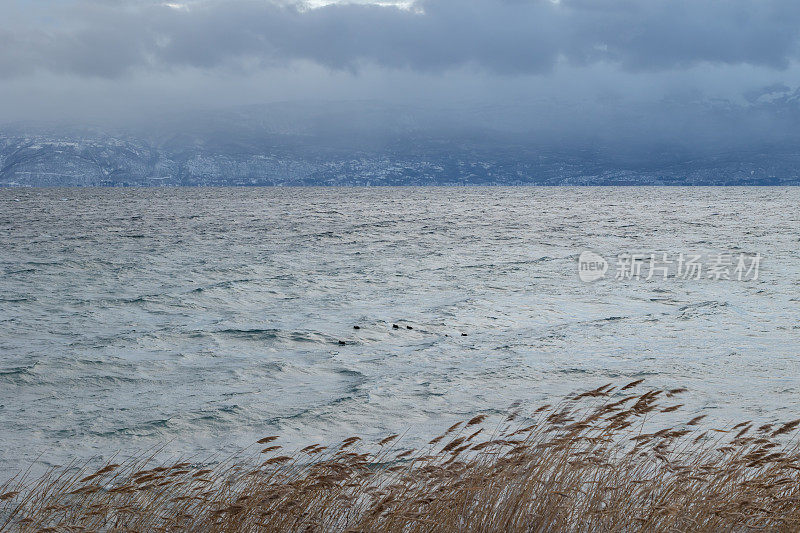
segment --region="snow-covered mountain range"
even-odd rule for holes
[[[488,107],[456,105],[447,109],[392,105],[370,102],[272,104],[201,113],[177,113],[120,127],[15,124],[0,127],[0,186],[296,185],[581,184],[684,184],[689,185],[800,184],[800,90],[777,86],[744,95],[741,101],[683,99],[620,109],[612,104],[591,102],[566,114],[556,103],[540,102],[527,106]]]

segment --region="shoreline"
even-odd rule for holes
[[[720,428],[700,416],[664,428],[663,418],[681,413],[683,389],[655,390],[638,380],[621,386],[608,385],[571,395],[529,413],[513,408],[499,425],[491,425],[483,414],[457,423],[416,451],[397,448],[402,436],[392,435],[373,443],[354,436],[339,443],[314,444],[288,455],[275,435],[258,440],[258,452],[228,458],[213,466],[192,460],[160,465],[155,453],[141,454],[120,464],[110,463],[97,470],[63,468],[34,479],[19,478],[0,487],[0,531],[56,531],[72,529],[149,531],[164,527],[168,531],[540,531],[631,530],[640,531],[757,529],[794,530],[800,522],[800,444],[796,438],[800,420],[762,425],[751,421]]]

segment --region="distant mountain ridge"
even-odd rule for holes
[[[674,101],[643,108],[609,108],[589,102],[583,119],[580,109],[567,121],[557,115],[558,108],[542,101],[531,107],[419,108],[370,102],[287,104],[242,107],[230,110],[170,116],[122,129],[14,126],[0,127],[0,186],[397,185],[516,184],[563,185],[653,184],[666,185],[800,185],[800,90],[776,86],[746,95],[743,105],[724,101]]]

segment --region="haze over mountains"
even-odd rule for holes
[[[756,185],[800,184],[800,89],[777,84],[730,99],[712,99],[690,93],[656,101],[636,103],[609,97],[565,102],[555,98],[487,104],[469,102],[400,104],[377,101],[311,101],[242,106],[212,111],[177,111],[154,117],[97,126],[19,123],[0,127],[0,186],[270,185],[407,185],[496,184],[599,185],[603,184]]]

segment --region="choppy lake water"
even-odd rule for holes
[[[516,399],[531,407],[570,391],[644,377],[654,386],[688,386],[687,407],[725,420],[798,418],[800,410],[800,190],[787,188],[420,188],[360,189],[0,189],[0,478],[38,459],[39,465],[140,450],[164,442],[168,450],[203,455],[231,451],[267,434],[281,434],[289,446],[334,440],[356,434],[375,437],[408,430],[407,443],[426,437],[468,415],[502,412]],[[758,280],[635,279],[582,282],[577,275],[577,257],[585,249],[610,258],[622,253],[759,253],[763,257]]]

